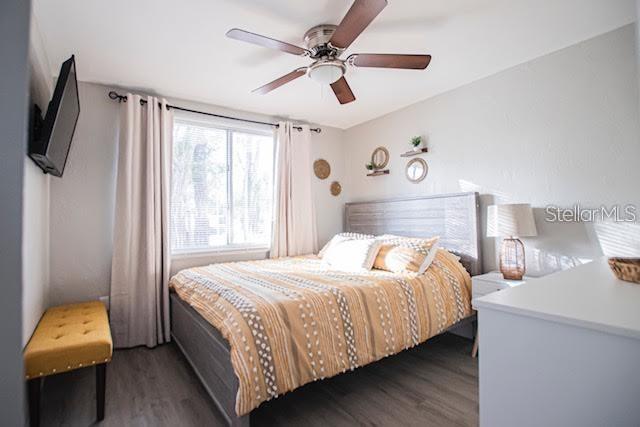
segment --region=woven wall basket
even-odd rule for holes
[[[339,196],[342,190],[341,184],[337,181],[333,181],[330,187],[330,193],[334,196]]]
[[[329,164],[326,160],[322,159],[319,159],[314,162],[313,166],[315,175],[320,179],[325,179],[329,177],[331,172],[331,169]]]
[[[618,279],[629,282],[637,283],[640,284],[640,258],[609,258],[608,262],[611,269]]]

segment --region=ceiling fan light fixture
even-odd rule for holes
[[[226,35],[230,38],[308,58],[315,61],[310,66],[298,68],[252,91],[261,94],[266,94],[306,74],[315,81],[324,86],[329,85],[340,104],[346,104],[357,100],[344,76],[346,72],[347,65],[358,68],[375,68],[421,70],[427,68],[431,59],[431,55],[403,54],[360,54],[356,53],[343,60],[341,56],[388,4],[388,0],[354,0],[351,6],[338,25],[322,24],[309,29],[304,36],[305,48],[258,34],[236,28],[229,30]]]
[[[337,81],[344,75],[346,69],[342,61],[324,61],[322,62],[317,62],[309,67],[308,74],[311,79],[323,85],[328,85]]]

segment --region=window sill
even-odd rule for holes
[[[230,248],[225,248],[188,252],[183,252],[172,254],[170,258],[175,259],[202,258],[221,256],[227,256],[247,254],[258,254],[270,252],[270,247],[232,247]]]

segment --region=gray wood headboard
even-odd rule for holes
[[[482,268],[479,215],[479,195],[474,192],[460,193],[377,201],[349,203],[345,204],[345,223],[346,231],[370,234],[392,234],[410,237],[423,237],[440,236],[440,246],[461,257],[461,262],[472,276],[480,274]]]

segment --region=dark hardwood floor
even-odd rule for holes
[[[354,371],[323,381],[310,384],[261,406],[252,415],[252,426],[344,426],[348,425],[405,426],[476,426],[478,422],[478,377],[477,360],[470,357],[471,341],[446,333],[418,347]],[[173,343],[153,349],[141,348],[116,351],[107,371],[106,417],[100,426],[223,426],[223,420],[183,356]],[[42,425],[87,426],[95,423],[95,377],[93,369],[82,369],[45,378],[42,396]]]

